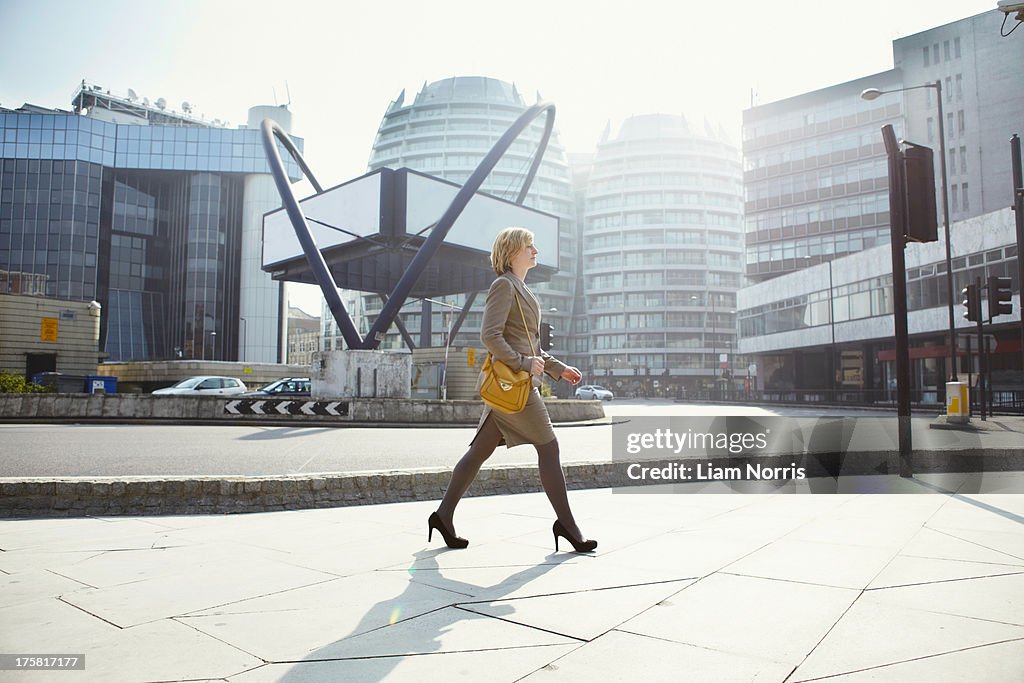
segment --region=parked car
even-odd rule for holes
[[[311,392],[311,379],[307,377],[305,378],[285,378],[277,380],[266,385],[255,391],[246,392],[243,396],[250,397],[262,397],[266,398],[283,397],[309,397]]]
[[[153,391],[152,395],[205,395],[210,396],[225,395],[238,395],[244,393],[247,389],[244,383],[240,380],[232,377],[210,376],[194,376],[182,380],[172,386]]]
[[[613,392],[605,388],[598,385],[584,385],[576,389],[574,398],[586,400],[598,400],[609,401],[614,398]]]

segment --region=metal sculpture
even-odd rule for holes
[[[348,349],[377,349],[387,330],[395,321],[410,292],[445,239],[455,222],[496,165],[522,132],[541,114],[546,114],[544,131],[515,203],[522,205],[540,165],[553,129],[555,106],[549,103],[538,103],[525,110],[487,153],[448,206],[390,293],[384,297],[384,305],[365,338],[361,337],[338,294],[336,283],[311,233],[308,222],[288,180],[275,140],[279,140],[309,179],[318,195],[324,192],[288,134],[273,120],[267,119],[262,122],[262,139],[271,172],[292,226]]]

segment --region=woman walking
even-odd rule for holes
[[[497,277],[489,289],[483,313],[481,340],[495,360],[501,361],[514,370],[528,370],[535,380],[525,408],[520,413],[508,414],[493,410],[485,404],[476,434],[468,449],[454,468],[449,486],[439,507],[428,519],[428,541],[434,529],[438,530],[449,548],[465,548],[469,541],[454,534],[453,512],[483,464],[501,443],[509,447],[530,443],[536,446],[541,483],[556,515],[552,530],[557,551],[559,537],[565,538],[577,552],[589,552],[596,548],[598,542],[585,539],[571,512],[559,458],[559,447],[545,406],[537,387],[541,373],[546,373],[555,380],[564,379],[575,385],[582,379],[580,371],[557,360],[539,348],[540,307],[536,298],[525,282],[527,271],[536,265],[538,252],[531,232],[523,228],[509,227],[500,232],[493,243],[490,260]]]

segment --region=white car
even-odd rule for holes
[[[240,380],[232,377],[210,376],[195,376],[184,379],[172,386],[153,391],[152,395],[188,395],[199,396],[238,395],[247,391],[245,384]]]
[[[586,400],[598,400],[609,401],[614,398],[613,392],[603,387],[596,385],[584,385],[576,389],[574,398]]]

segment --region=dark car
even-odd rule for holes
[[[266,398],[285,397],[309,397],[311,392],[311,383],[310,378],[283,378],[270,383],[257,390],[245,393],[243,396],[250,397],[262,397]]]

